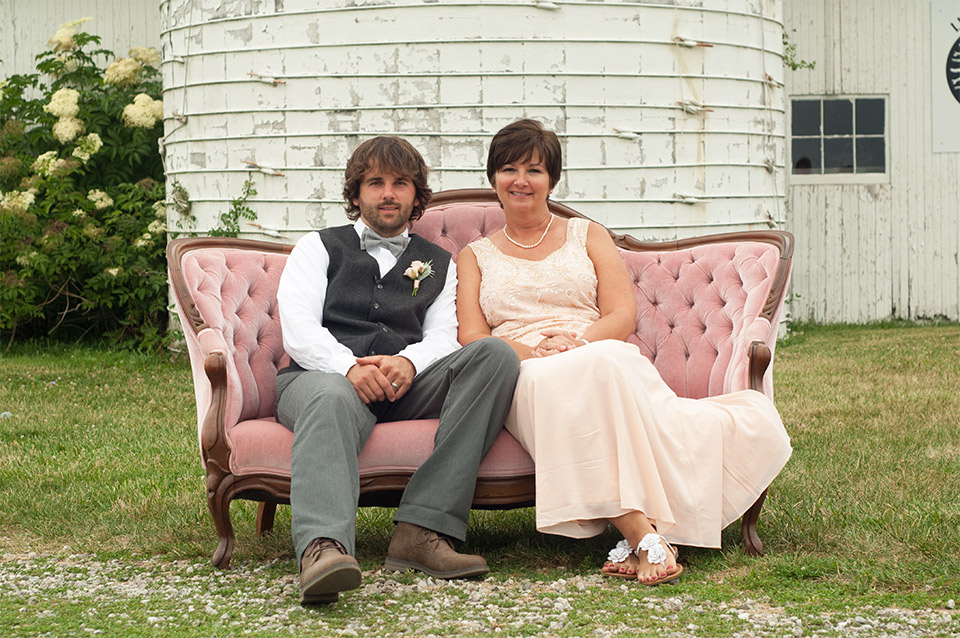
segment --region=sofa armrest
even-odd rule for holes
[[[728,393],[748,389],[752,389],[762,392],[772,399],[772,377],[767,376],[772,358],[772,349],[770,345],[776,338],[776,329],[766,318],[756,317],[743,326],[739,333],[734,335],[731,356],[724,378],[724,392]]]
[[[749,369],[749,377],[750,389],[763,393],[763,381],[772,361],[772,351],[765,343],[758,341],[754,341],[751,345],[749,357],[750,362]]]

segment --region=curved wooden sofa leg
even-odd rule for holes
[[[260,502],[258,508],[256,523],[256,531],[259,536],[264,536],[272,532],[273,529],[277,504],[275,503]]]
[[[746,547],[747,554],[752,555],[762,555],[763,551],[763,544],[757,533],[756,528],[761,509],[766,497],[767,492],[765,489],[757,500],[742,517],[742,533]]]
[[[235,543],[235,538],[229,512],[230,500],[229,489],[233,483],[233,475],[228,475],[219,481],[216,474],[208,473],[208,507],[211,513],[219,539],[218,547],[213,555],[212,562],[215,567],[228,570]]]

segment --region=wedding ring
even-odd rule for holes
[[[397,383],[391,382],[391,386],[395,389],[399,389],[401,387]]]

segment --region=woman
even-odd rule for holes
[[[602,574],[657,584],[677,577],[683,570],[668,539],[679,544],[719,548],[721,529],[743,514],[775,477],[791,454],[789,440],[774,405],[762,394],[751,390],[699,400],[677,398],[648,359],[624,339],[635,330],[635,301],[626,268],[605,228],[586,220],[552,216],[546,203],[561,174],[561,150],[557,136],[533,120],[520,120],[497,132],[488,151],[487,176],[505,211],[506,228],[463,249],[457,260],[459,337],[462,344],[489,337],[504,339],[521,357],[521,373],[506,426],[532,456],[536,465],[537,529],[576,538],[598,535],[611,523],[626,537],[610,554]]]

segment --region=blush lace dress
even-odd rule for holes
[[[632,344],[606,339],[556,355],[524,361],[506,426],[533,458],[536,465],[536,522],[539,531],[573,537],[591,537],[604,531],[608,519],[633,511],[643,511],[671,543],[719,548],[722,529],[746,511],[780,471],[793,451],[775,405],[764,394],[750,390],[696,400],[677,397],[662,379],[653,364]],[[536,346],[544,328],[563,328],[579,334],[599,318],[596,272],[586,250],[587,220],[570,219],[564,245],[540,262],[507,256],[485,237],[470,244],[482,274],[479,301],[493,335]]]

